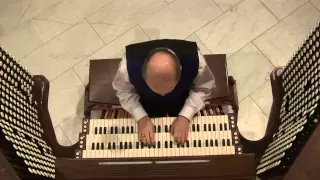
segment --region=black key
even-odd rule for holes
[[[100,145],[98,142],[96,145],[96,149],[99,150],[100,148],[99,144]]]
[[[218,146],[218,140],[215,140],[215,146]]]
[[[214,123],[213,126],[213,131],[216,131],[216,127]]]
[[[195,132],[195,124],[192,124],[192,131]]]
[[[118,134],[118,127],[115,127],[115,134]]]
[[[122,134],[126,133],[125,132],[125,129],[123,125],[122,127]]]
[[[120,142],[120,149],[123,149],[123,144],[124,143]]]
[[[170,148],[173,148],[173,141],[170,141]]]
[[[189,147],[189,140],[187,140],[186,145],[186,147]]]
[[[222,139],[222,146],[226,146],[225,139]]]
[[[168,143],[169,142],[165,141],[165,148],[168,148]]]
[[[180,148],[180,144],[177,144],[177,148]]]
[[[93,142],[92,145],[91,149],[94,150],[95,148],[95,146]]]
[[[104,129],[104,134],[107,134],[107,131],[105,126]]]
[[[128,149],[128,143],[126,141],[124,144],[124,149]]]
[[[111,147],[111,143],[109,141],[108,145],[108,149],[109,149],[113,148]]]
[[[113,127],[111,127],[110,132],[112,135],[113,133]]]
[[[117,143],[113,142],[113,149],[116,149],[116,144]]]
[[[227,139],[227,146],[231,146],[230,141],[230,139]]]
[[[158,132],[156,130],[156,126],[154,126],[154,132]]]
[[[151,147],[156,148],[156,143],[153,143],[155,144]]]
[[[127,131],[126,133],[130,133],[129,130],[129,126],[126,127]]]
[[[144,147],[144,144],[142,142],[141,144],[141,149],[145,148]]]
[[[225,122],[224,124],[224,130],[229,130],[227,128],[227,124]]]
[[[98,128],[96,126],[95,128],[95,134],[99,133],[98,132]]]
[[[161,132],[161,128],[159,124],[158,129],[157,133],[158,131],[158,133]]]
[[[139,142],[136,142],[136,149],[139,149]]]
[[[131,126],[131,133],[134,133],[134,128],[135,127]]]
[[[207,130],[206,124],[202,125],[204,126],[204,131],[208,131]]]
[[[221,122],[219,125],[219,131],[222,131],[223,129]]]
[[[210,141],[210,147],[213,147],[214,145],[212,138]]]
[[[198,147],[201,147],[201,140],[198,140]]]
[[[209,141],[207,139],[205,142],[205,146],[208,147],[209,145]]]
[[[132,149],[133,145],[132,147],[132,142],[129,142],[129,149]]]
[[[207,131],[211,131],[211,124],[208,124],[208,128],[209,130]]]
[[[165,125],[165,132],[169,132],[168,127],[169,126]]]
[[[100,127],[99,130],[99,134],[102,134],[102,127]]]
[[[157,146],[157,148],[161,148],[160,145],[161,147],[160,143],[161,145],[160,141],[158,141]]]
[[[197,147],[197,143],[195,139],[193,142],[193,147]]]
[[[197,129],[198,133],[200,130],[200,126],[201,125],[197,124]]]
[[[179,147],[184,148],[184,144],[183,144]]]
[[[99,149],[103,149],[101,150],[106,149],[104,147],[104,143],[101,143],[101,148]]]
[[[172,129],[172,125],[170,125],[169,130],[171,133]]]

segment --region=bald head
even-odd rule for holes
[[[172,91],[175,87],[179,79],[180,70],[180,65],[178,61],[175,56],[176,55],[171,54],[167,51],[158,51],[151,55],[145,65],[144,70],[144,77],[146,82],[151,89],[155,92],[161,95],[165,95]],[[176,67],[178,66],[179,68]]]

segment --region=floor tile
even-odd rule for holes
[[[19,24],[23,24],[25,22],[30,20],[40,13],[51,7],[61,1],[63,0],[32,0],[29,6],[21,19]]]
[[[270,81],[269,81],[264,84],[264,85],[259,88],[254,92],[250,95],[251,97],[255,102],[263,111],[268,117],[269,117],[272,104],[273,100],[272,89],[271,90],[271,85]]]
[[[100,59],[117,58],[121,58],[124,56],[125,52],[125,46],[129,45],[129,44],[141,42],[149,40],[145,33],[142,30],[139,26],[137,26],[132,29],[118,38],[101,49],[80,63],[75,66],[74,68],[76,72],[81,79],[84,84],[88,84],[89,66],[89,64],[90,60],[95,59]]]
[[[60,145],[66,146],[70,146],[71,144],[69,140],[65,134],[60,126],[56,126],[54,129],[57,140]]]
[[[253,141],[257,140],[257,136],[256,132],[252,131],[248,129],[247,124],[238,123],[237,126],[241,135],[245,138],[249,140]]]
[[[260,139],[264,136],[268,119],[267,117],[261,110],[254,102],[249,96],[242,101],[239,104],[239,106],[238,121],[245,125],[242,128],[240,125],[240,133],[242,129],[243,130],[244,134],[248,134],[248,138],[253,138],[254,135],[254,140],[256,140]]]
[[[186,38],[185,40],[196,42],[199,48],[203,55],[204,54],[211,54],[210,50],[208,50],[208,49],[202,41],[194,34],[192,34],[192,35]]]
[[[72,25],[77,23],[106,5],[112,1],[113,0],[89,0],[91,1],[85,0],[64,0],[59,3],[44,11],[35,17],[38,19],[46,19],[54,21],[62,22],[63,23],[72,24]]]
[[[123,0],[115,0],[94,14],[87,18],[89,22],[93,27],[106,44],[108,43],[135,26],[139,23],[148,18],[153,14],[169,4],[164,0],[129,0],[131,1]]]
[[[60,126],[65,133],[69,140],[70,140],[71,144],[75,144],[79,139],[79,134],[82,130],[83,113],[83,109],[82,109],[75,114],[69,118],[63,121],[60,125]]]
[[[16,60],[19,60],[30,53],[38,48],[42,45],[58,35],[70,27],[70,25],[50,21],[34,19],[21,25],[16,29],[11,32],[7,35],[1,37],[0,40],[1,44],[14,56],[15,56]]]
[[[224,53],[228,56],[234,53],[264,32],[275,24],[277,23],[277,19],[266,9],[264,5],[257,0],[245,0],[240,3],[201,29],[196,33],[200,39],[209,49],[213,53],[217,53],[221,54]]]
[[[215,3],[224,11],[226,11],[233,7],[237,4],[243,0],[214,0]]]
[[[240,102],[242,100],[268,81],[270,74],[274,67],[264,56],[251,42],[249,44],[229,58],[227,62],[228,72],[229,75],[234,77],[237,84],[238,98]]]
[[[176,0],[165,0],[169,3],[171,3],[175,1]]]
[[[17,1],[9,0],[1,0],[0,9],[0,37],[3,35],[7,34],[11,31],[17,27],[21,18],[28,7],[31,0],[21,0]]]
[[[311,3],[320,10],[320,0],[310,0]]]
[[[159,39],[166,38],[173,39],[171,38],[180,39],[185,39],[197,30],[221,14],[222,12],[218,6],[211,0],[176,0],[167,7],[155,14],[144,22],[139,24],[151,39]]]
[[[284,19],[287,16],[297,9],[309,0],[272,0],[274,1],[266,0],[261,0],[261,2],[265,4],[270,11],[280,20]]]
[[[303,41],[316,24],[320,19],[320,12],[313,6],[309,3],[307,3],[272,28],[254,41],[254,43],[267,57],[276,66],[282,66],[286,64],[289,59],[298,48],[298,47]]]
[[[64,72],[76,64],[83,60],[103,46],[103,42],[101,40],[91,27],[86,21],[83,21],[71,28],[51,41],[35,51],[22,60],[21,61],[24,65],[28,67],[30,71],[34,74],[41,74],[45,76],[50,80],[54,79],[56,77]]]
[[[84,86],[74,71],[71,69],[66,72],[57,78],[50,82],[49,97],[49,110],[52,121],[54,127],[58,125],[66,119],[69,118],[83,108],[84,104]]]

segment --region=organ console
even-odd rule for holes
[[[257,176],[262,179],[309,180],[320,180],[320,152],[320,129],[319,125],[320,107],[320,47],[320,27],[319,22],[293,56],[285,67],[278,67],[270,74],[273,98],[273,102],[265,135],[261,140],[255,141],[248,140],[242,136],[237,127],[237,120],[238,108],[235,82],[232,77],[228,77],[228,102],[231,98],[232,103],[226,103],[223,98],[207,101],[207,105],[198,113],[190,124],[188,141],[181,146],[174,142],[170,133],[171,125],[175,117],[162,117],[153,119],[156,142],[151,146],[145,146],[138,141],[136,122],[125,110],[118,106],[109,105],[99,119],[92,118],[87,113],[82,122],[82,130],[79,135],[79,141],[71,147],[60,146],[55,137],[48,109],[48,99],[49,83],[44,76],[33,76],[12,57],[4,48],[0,49],[0,167],[0,177],[5,180],[38,180],[51,179],[72,180],[133,179],[211,179],[238,180],[253,179]]]

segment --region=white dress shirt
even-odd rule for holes
[[[207,65],[202,53],[198,50],[199,61],[199,65],[198,74],[194,80],[195,87],[190,90],[188,98],[186,100],[184,105],[179,114],[181,116],[186,117],[189,121],[192,120],[194,115],[205,106],[204,102],[211,93],[212,89],[216,87],[215,83],[215,79],[211,71]],[[127,68],[126,56],[124,56],[121,61],[117,72],[115,78],[112,83],[113,87],[117,92],[116,94],[119,99],[121,106],[137,120],[137,121],[146,116],[147,114],[143,107],[139,101],[140,96],[136,91],[134,86],[130,83]]]

